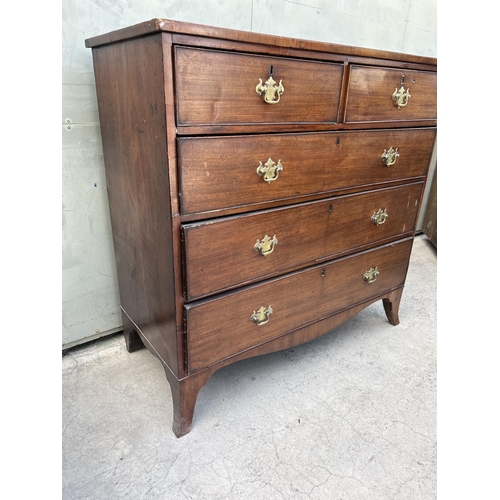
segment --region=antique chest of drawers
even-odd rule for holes
[[[92,49],[111,217],[126,344],[130,352],[144,345],[162,361],[171,388],[174,408],[173,429],[178,437],[190,431],[197,394],[216,369],[241,359],[298,345],[324,334],[375,301],[381,300],[390,323],[398,325],[398,310],[407,271],[418,213],[436,135],[436,59],[244,32],[158,19],[154,20],[89,39],[85,44]]]

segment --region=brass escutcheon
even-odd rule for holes
[[[364,273],[363,278],[363,279],[369,283],[372,283],[376,281],[377,277],[379,274],[378,268],[377,267],[373,268],[372,267]]]
[[[386,209],[382,210],[383,209],[380,209],[372,215],[371,220],[374,223],[378,226],[384,223],[386,220],[388,216]]]
[[[280,100],[280,95],[284,93],[284,88],[282,84],[282,80],[280,80],[278,86],[275,86],[276,83],[271,75],[268,80],[263,84],[261,79],[259,77],[259,83],[256,87],[256,91],[259,95],[263,95],[265,102],[269,104],[277,104]]]
[[[266,234],[262,241],[262,243],[258,238],[254,246],[254,250],[255,250],[265,256],[273,252],[274,248],[278,243],[278,238],[277,240],[276,234],[271,238]]]
[[[403,84],[400,89],[395,88],[395,90],[392,96],[393,101],[395,105],[399,108],[406,106],[408,103],[408,101],[411,96],[408,89],[405,91]]]
[[[269,183],[278,179],[279,173],[284,169],[279,159],[277,165],[270,157],[264,165],[259,160],[259,165],[256,170],[257,174],[263,178],[263,180]]]
[[[395,164],[397,159],[400,155],[397,147],[395,150],[391,147],[390,146],[389,150],[384,149],[384,151],[381,157],[381,158],[384,162],[386,166],[390,166],[394,164]]]
[[[262,305],[257,312],[254,309],[253,313],[250,318],[253,321],[259,326],[265,324],[269,321],[269,317],[273,312],[271,305],[266,309]]]

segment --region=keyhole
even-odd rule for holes
[[[329,212],[332,212],[332,204],[330,204],[329,207]]]
[[[274,66],[272,65],[270,65],[269,72],[270,76],[272,76],[274,71]]]
[[[322,269],[320,275],[321,277],[325,277],[326,273],[325,269]]]
[[[340,138],[337,138],[336,143],[337,146],[340,145]]]
[[[401,81],[402,86],[405,82],[405,76],[403,73],[401,80]]]

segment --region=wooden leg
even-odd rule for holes
[[[122,313],[123,324],[124,328],[124,336],[125,340],[126,348],[129,353],[136,351],[144,347],[144,345],[139,335],[135,329],[132,323],[126,314]]]
[[[208,380],[210,376],[210,371],[206,370],[187,377],[183,379],[178,380],[168,367],[164,367],[167,378],[171,388],[173,403],[173,425],[172,430],[177,437],[181,437],[190,432],[194,413],[195,406],[198,394],[201,388]]]
[[[403,287],[402,287],[395,290],[388,294],[387,298],[383,298],[383,304],[387,318],[390,323],[395,326],[399,324],[400,320],[398,315],[400,303],[403,291]]]

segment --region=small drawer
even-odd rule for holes
[[[342,65],[284,58],[279,58],[177,47],[175,53],[175,81],[177,104],[177,125],[196,125],[302,123],[336,122],[337,118],[343,69]],[[274,83],[269,80],[271,71]]]
[[[238,286],[273,276],[324,260],[330,260],[340,254],[369,247],[389,239],[413,232],[421,195],[423,182],[413,184],[317,201],[289,207],[258,212],[247,215],[229,217],[206,222],[182,225],[186,266],[185,277],[186,300],[192,300]]]
[[[185,305],[189,373],[193,373],[238,353],[280,336],[292,330],[310,324],[397,287],[404,283],[413,240],[409,239],[341,259],[278,278],[219,297]]]
[[[376,122],[388,122],[433,120],[437,119],[437,74],[432,72],[398,69],[353,66],[350,73],[345,123]]]
[[[280,134],[231,137],[191,138],[178,138],[178,152],[180,181],[181,209],[183,214],[192,214],[244,206],[249,207],[276,200],[289,200],[297,197],[331,192],[426,175],[428,169],[436,132],[434,128],[417,129],[334,132],[299,134]],[[384,154],[389,155],[386,160],[381,160]]]

